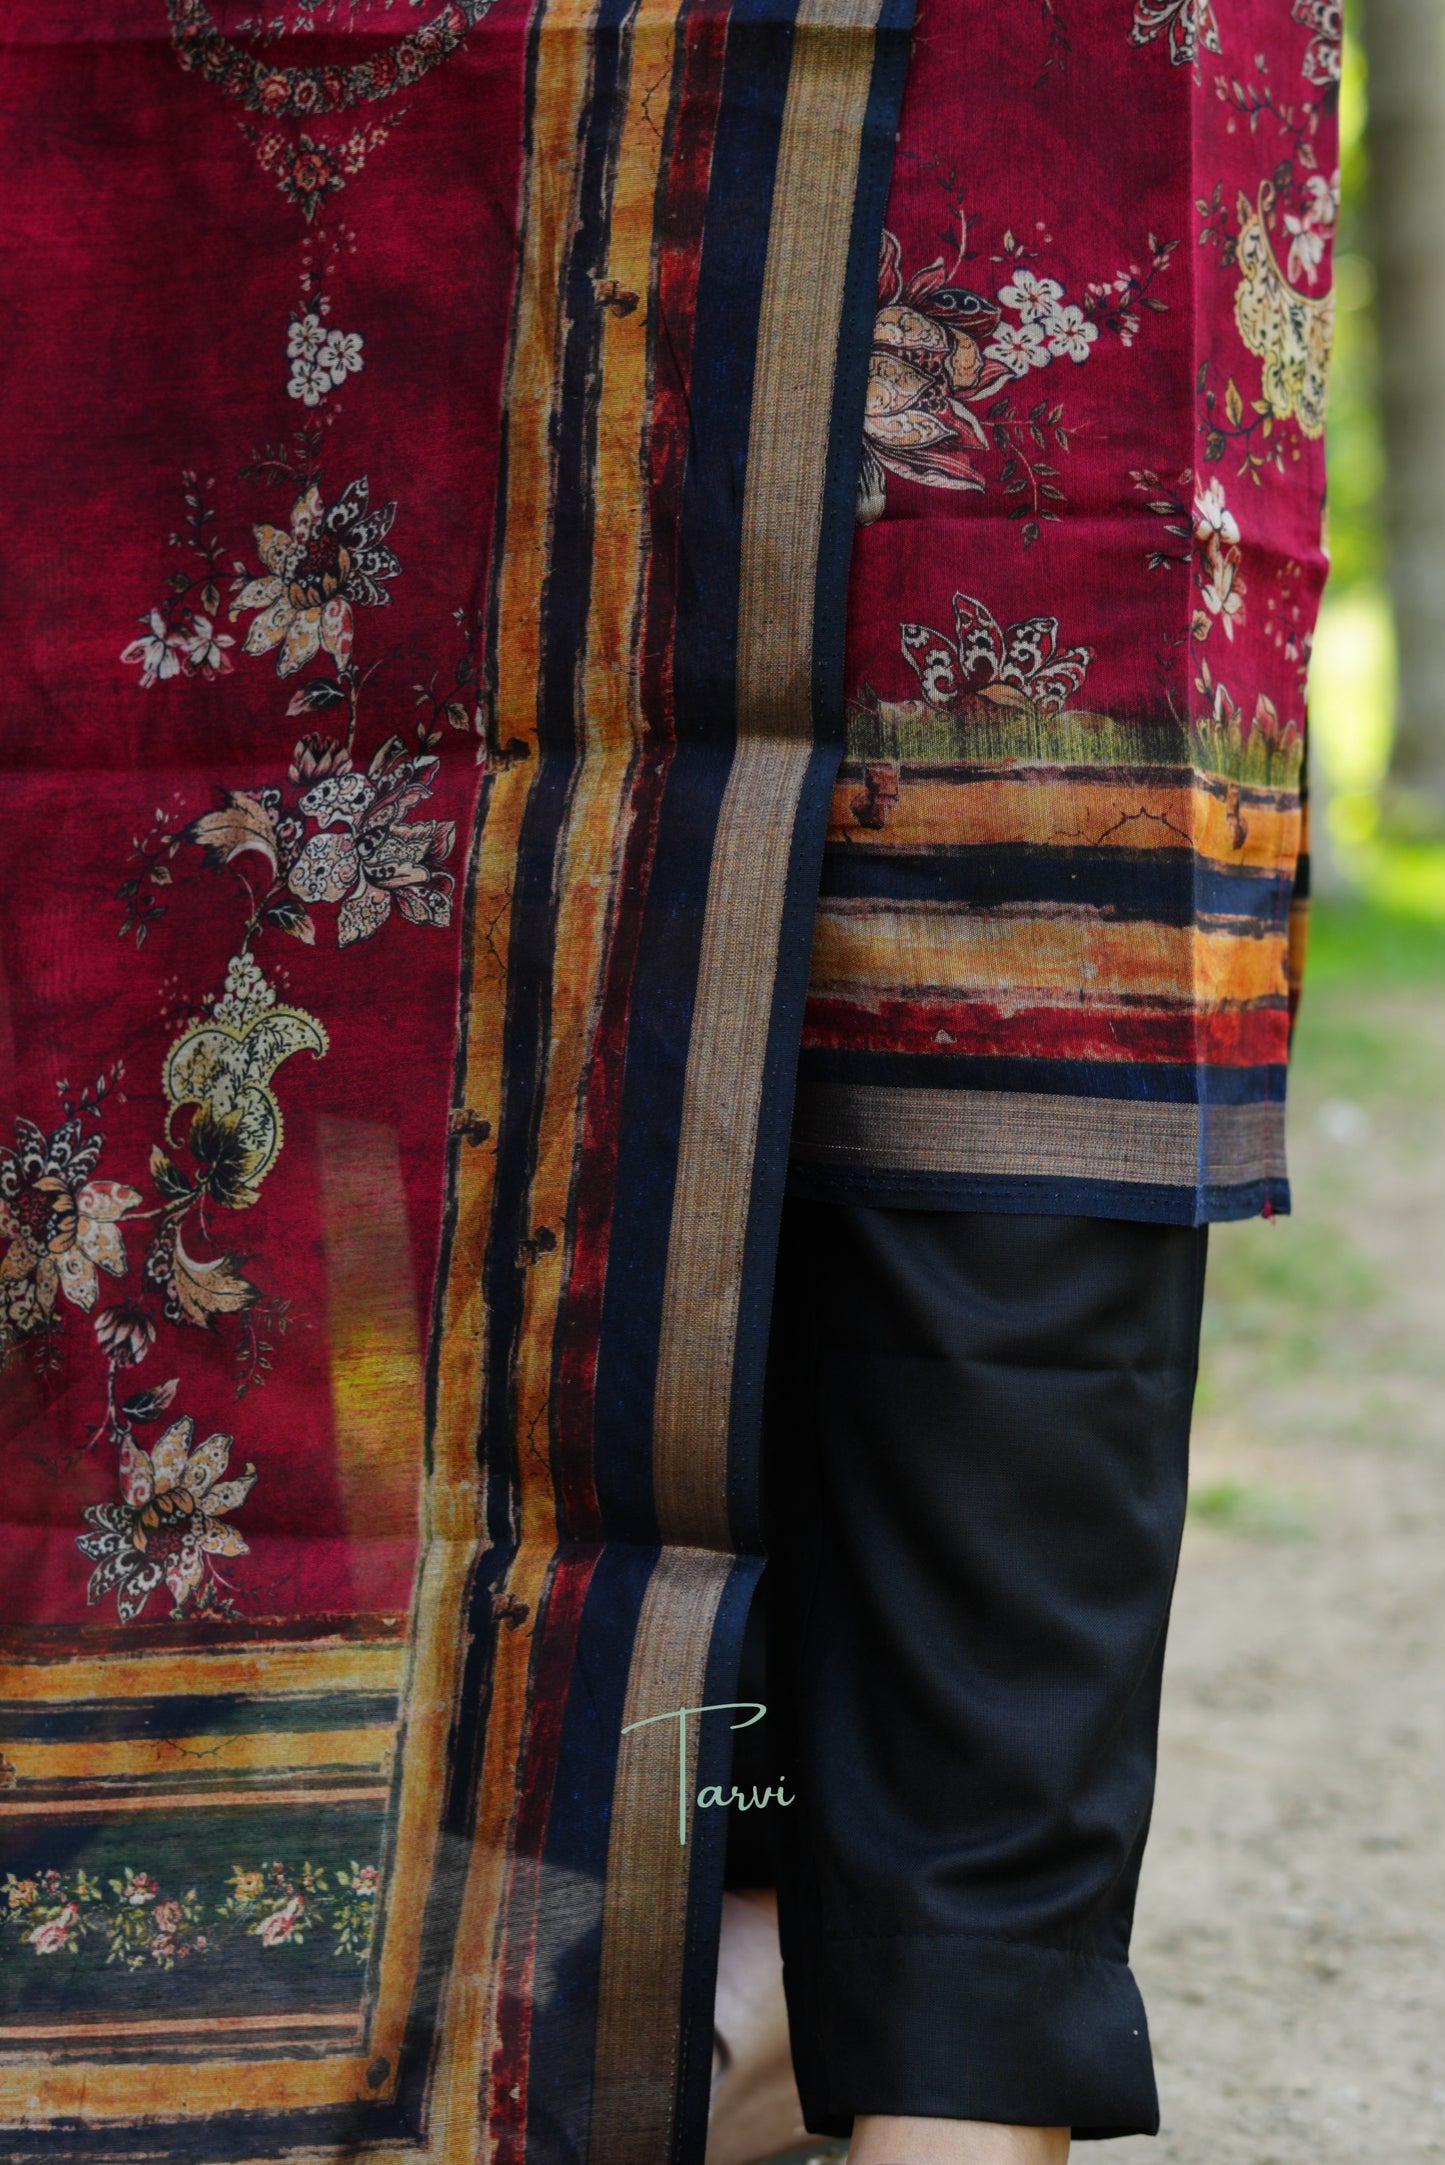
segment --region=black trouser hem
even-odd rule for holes
[[[1158,2132],[1159,2110],[1143,2002],[1128,1964],[1111,1958],[969,1935],[902,1935],[822,1940],[805,1965],[785,1966],[794,2057],[806,2128],[815,2135],[848,2136],[855,2115],[866,2113],[1070,2127],[1080,2140]]]

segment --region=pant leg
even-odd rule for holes
[[[778,1877],[777,1844],[778,1808],[742,1808],[735,1803],[728,1810],[724,1885],[729,1889],[776,1888]],[[733,1734],[731,1783],[743,1798],[764,1797],[777,1781],[778,1773],[772,1724],[766,1715]],[[767,1704],[766,1639],[766,1568],[747,1617],[735,1696],[740,1701]]]
[[[766,1456],[769,1749],[797,1801],[777,1814],[780,1914],[793,2051],[807,2126],[842,2135],[861,2111],[1072,2126],[1081,2137],[1155,2131],[1159,2117],[1144,2009],[1127,1961],[1133,1902],[1153,1796],[1162,1654],[1182,1528],[1205,1253],[1203,1230],[1083,1218],[912,1211],[790,1201],[786,1211],[772,1342]]]

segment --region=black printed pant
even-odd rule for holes
[[[764,1472],[770,1556],[750,1626],[739,1697],[765,1700],[767,1720],[737,1734],[734,1780],[745,1792],[785,1779],[793,1805],[729,1816],[729,1884],[777,1884],[794,2063],[809,2130],[841,2136],[862,2111],[1071,2126],[1080,2137],[1155,2131],[1158,2111],[1144,2009],[1127,1960],[1134,1896],[1152,1805],[1161,1668],[1182,1524],[1206,1247],[1205,1230],[1076,1217],[895,1210],[794,1201],[786,1206],[772,1333]]]

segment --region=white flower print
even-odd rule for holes
[[[1016,268],[1011,283],[998,290],[998,299],[1004,306],[1016,309],[1025,323],[1046,314],[1063,298],[1064,287],[1054,279],[1042,278],[1024,268]]]
[[[292,363],[292,371],[287,387],[289,397],[301,399],[307,407],[316,407],[332,388],[332,377],[323,361],[312,362],[299,358]]]
[[[1048,341],[1049,354],[1056,358],[1068,356],[1078,364],[1088,360],[1091,345],[1098,339],[1098,326],[1085,316],[1081,308],[1072,304],[1065,306],[1054,306],[1039,319]]]
[[[1228,639],[1233,640],[1235,618],[1243,618],[1245,585],[1239,575],[1239,551],[1231,549],[1222,549],[1216,541],[1206,554],[1206,574],[1200,581],[1200,596],[1209,617],[1220,621]]]
[[[288,337],[290,376],[287,387],[289,396],[300,400],[309,408],[314,408],[351,374],[359,373],[364,365],[362,334],[326,329],[316,312],[310,312],[290,322]]]
[[[142,636],[132,641],[122,650],[120,658],[123,663],[138,663],[142,666],[141,687],[147,688],[180,672],[186,635],[170,630],[159,609],[153,609],[140,621],[146,628]]]
[[[288,357],[294,360],[298,359],[308,363],[313,361],[325,343],[327,334],[320,317],[314,312],[309,312],[291,320],[288,331]]]
[[[1197,492],[1195,504],[1195,521],[1196,537],[1201,545],[1207,545],[1211,536],[1218,535],[1228,546],[1238,545],[1240,538],[1240,531],[1236,520],[1226,505],[1222,483],[1217,478],[1210,481],[1207,488]]]
[[[235,645],[234,637],[216,632],[210,617],[196,614],[191,616],[189,630],[175,636],[183,653],[187,672],[212,677],[229,672],[234,664],[226,651]]]
[[[1236,620],[1243,621],[1246,589],[1241,573],[1240,528],[1226,503],[1222,483],[1215,477],[1205,488],[1197,489],[1194,510],[1194,538],[1201,555],[1196,564],[1196,578],[1201,606],[1194,617],[1194,637],[1206,639],[1215,620],[1220,623],[1228,640],[1233,640]]]
[[[984,347],[986,357],[997,362],[1016,376],[1025,376],[1031,367],[1046,367],[1051,359],[1043,328],[1036,322],[1026,321],[1018,325],[1000,324],[994,340]]]
[[[1306,181],[1306,206],[1302,214],[1285,213],[1284,228],[1291,236],[1287,259],[1287,274],[1292,281],[1301,277],[1312,286],[1316,281],[1335,219],[1339,185],[1337,173],[1332,182],[1315,172]]]
[[[347,334],[333,330],[327,334],[324,348],[318,357],[319,365],[328,371],[332,385],[341,386],[347,373],[359,373],[364,365],[362,353],[363,340],[361,334]]]

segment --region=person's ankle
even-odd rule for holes
[[[1065,2165],[1070,2150],[1070,2130],[952,2119],[863,2115],[856,2117],[846,2165]]]

